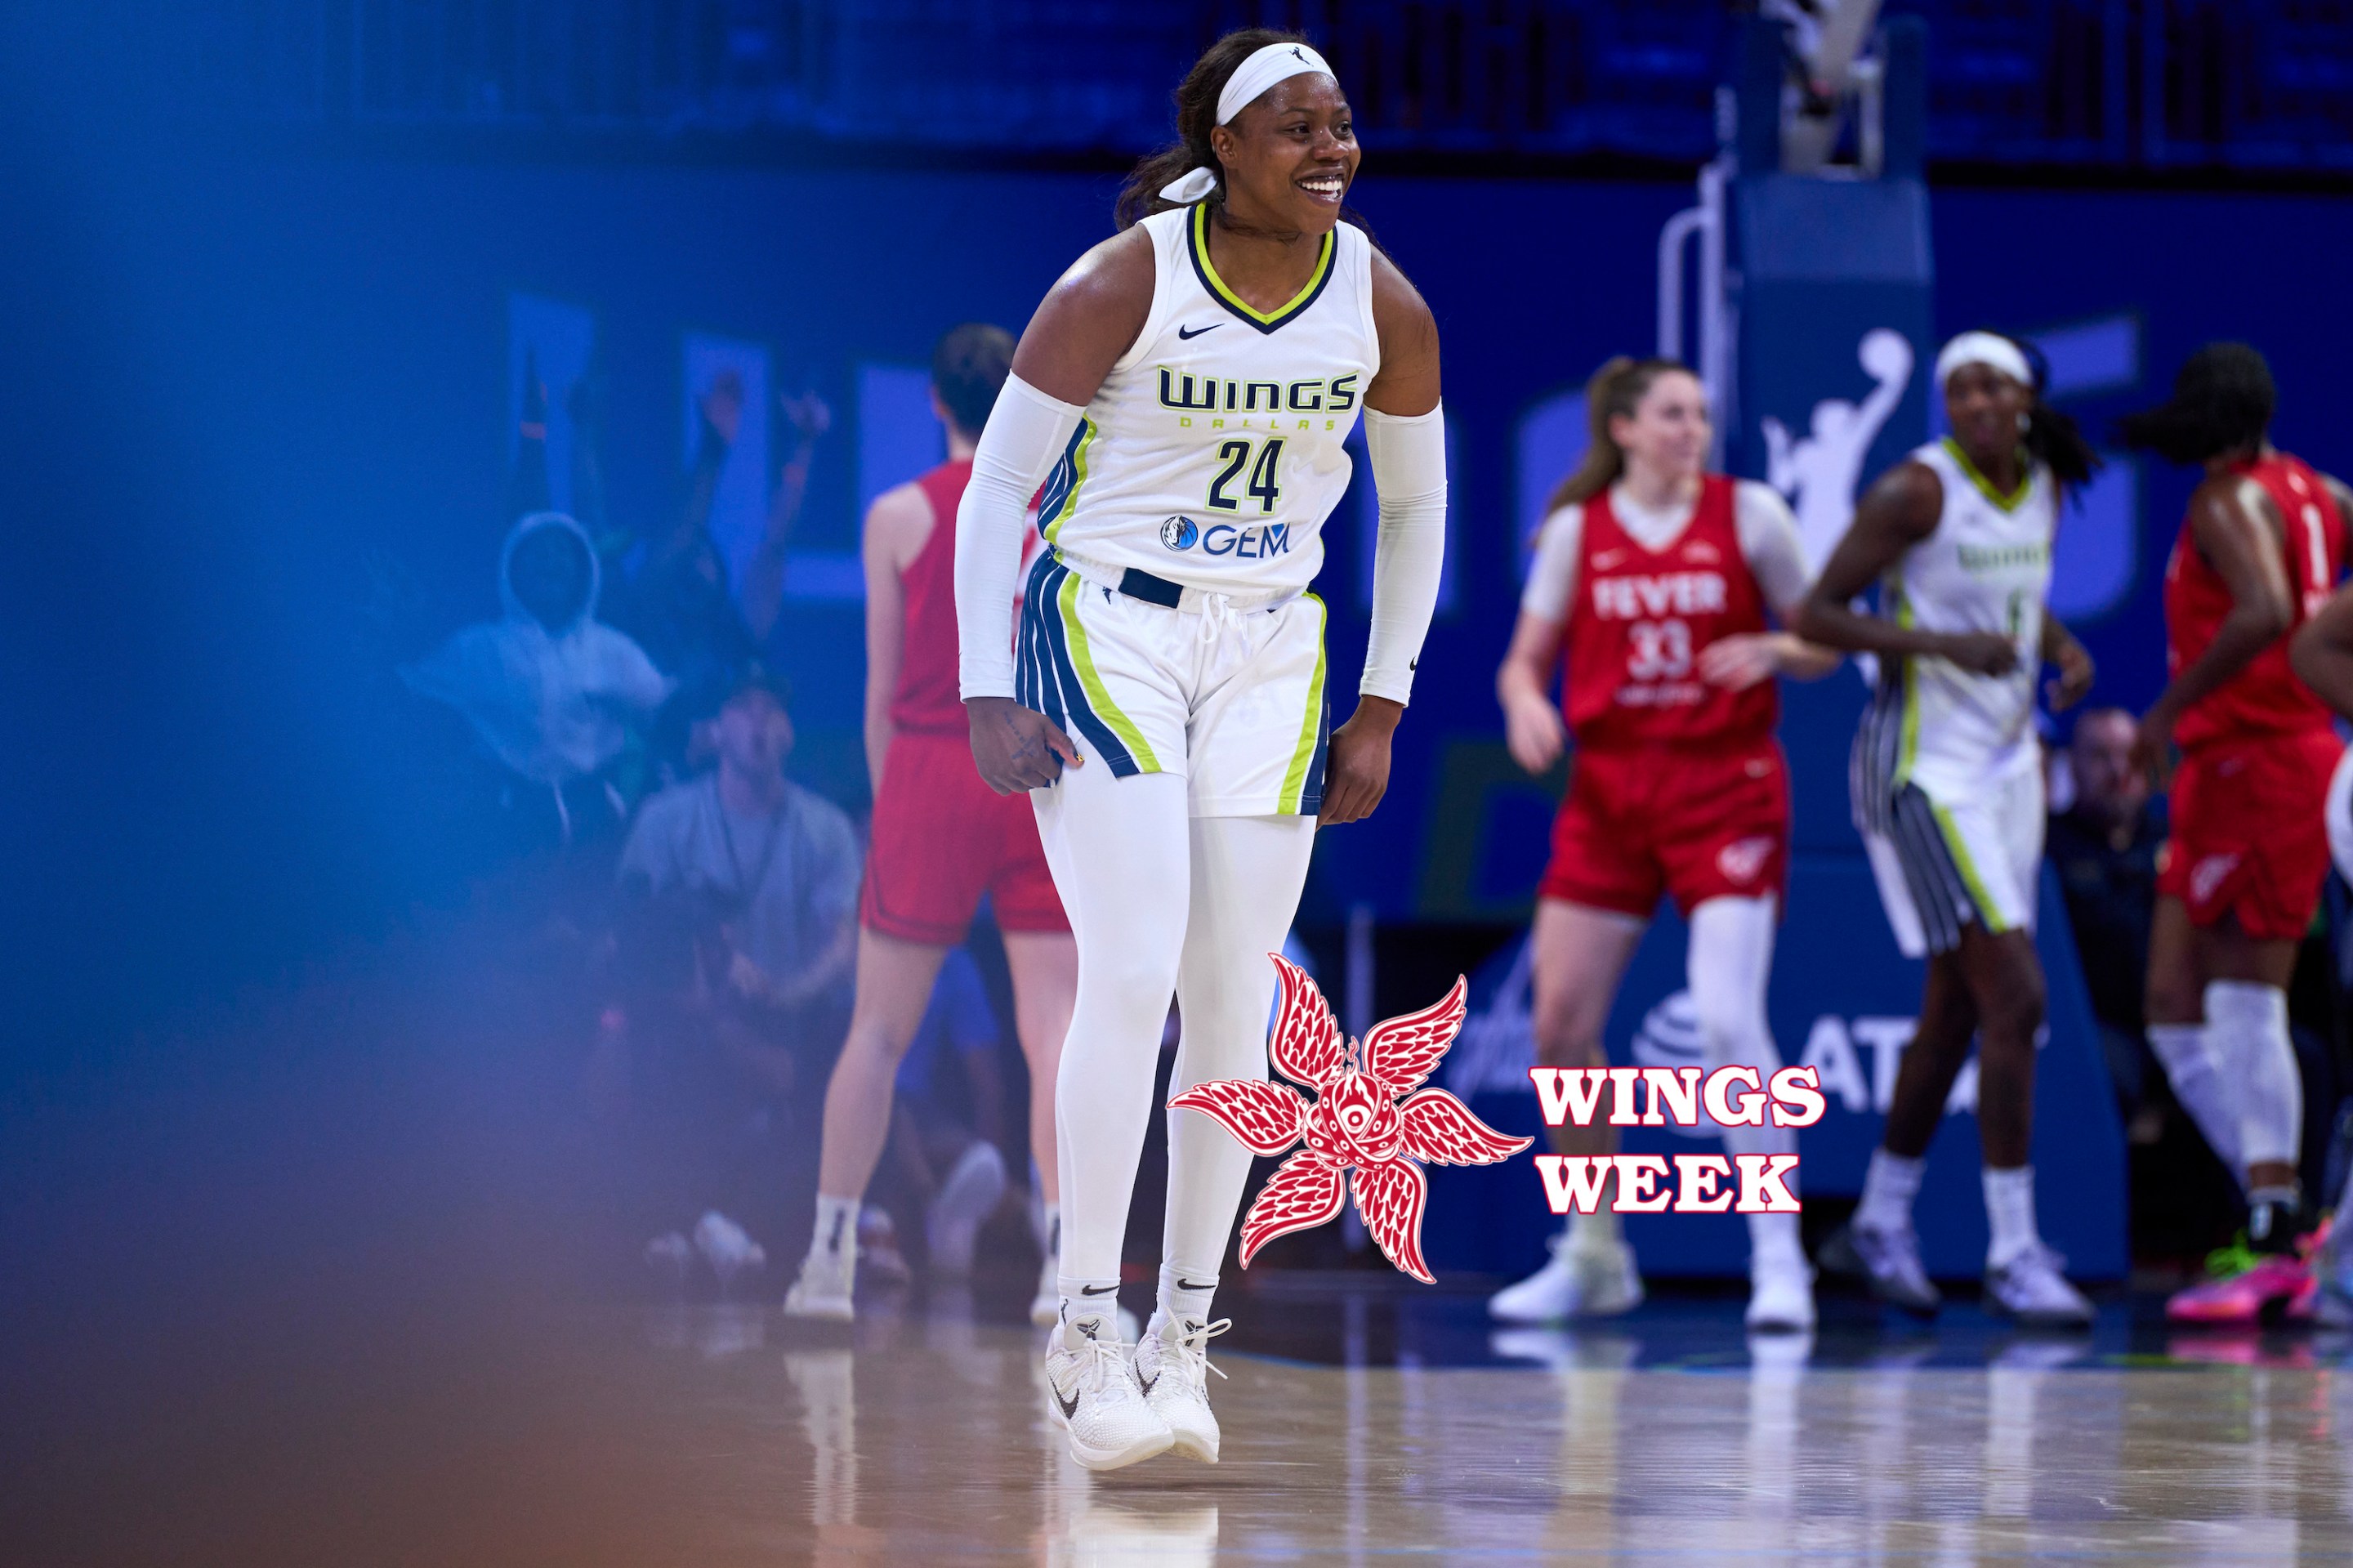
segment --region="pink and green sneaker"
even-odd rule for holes
[[[2243,1234],[2229,1246],[2216,1250],[2207,1257],[2208,1279],[2176,1293],[2167,1303],[2167,1318],[2173,1322],[2211,1325],[2252,1325],[2274,1308],[2291,1319],[2305,1320],[2312,1317],[2321,1284],[2310,1260],[2327,1238],[2329,1227],[2326,1222],[2298,1241],[2293,1252],[2260,1254],[2248,1247]]]

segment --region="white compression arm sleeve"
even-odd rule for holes
[[[1015,693],[1011,617],[1022,554],[1021,534],[1029,503],[1062,452],[1084,411],[1050,397],[1014,376],[1008,376],[996,400],[975,452],[972,472],[957,512],[955,570],[961,696],[1012,697]]]
[[[1373,601],[1368,645],[1360,688],[1363,694],[1405,703],[1409,700],[1413,673],[1435,609],[1443,561],[1448,485],[1442,404],[1421,416],[1399,417],[1365,409],[1366,439],[1379,504]]]

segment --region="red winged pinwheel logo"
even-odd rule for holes
[[[1466,986],[1460,978],[1445,998],[1430,1008],[1377,1024],[1359,1044],[1341,1036],[1325,1000],[1303,969],[1271,954],[1282,980],[1282,1004],[1271,1043],[1271,1064],[1284,1076],[1316,1092],[1308,1099],[1286,1083],[1252,1079],[1204,1082],[1173,1097],[1170,1107],[1196,1109],[1212,1117],[1255,1154],[1274,1157],[1304,1143],[1268,1178],[1244,1219],[1240,1256],[1246,1268],[1258,1250],[1276,1236],[1329,1222],[1342,1212],[1344,1174],[1352,1172],[1355,1201],[1368,1232],[1398,1268],[1426,1283],[1433,1282],[1419,1245],[1428,1182],[1418,1161],[1463,1165],[1494,1163],[1530,1147],[1532,1139],[1506,1137],[1483,1124],[1458,1098],[1440,1088],[1415,1090],[1430,1075],[1454,1040],[1465,1016]]]

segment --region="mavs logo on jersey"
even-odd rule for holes
[[[1170,551],[1181,551],[1190,548],[1197,541],[1198,531],[1193,520],[1184,515],[1172,515],[1166,518],[1160,527],[1161,541]]]

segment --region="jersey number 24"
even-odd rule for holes
[[[1258,500],[1261,514],[1271,514],[1280,496],[1279,467],[1284,439],[1271,437],[1258,444],[1241,439],[1222,442],[1217,454],[1223,466],[1210,482],[1206,504],[1210,510],[1231,512],[1240,510],[1243,497],[1232,494],[1229,488],[1248,474],[1242,495]]]

